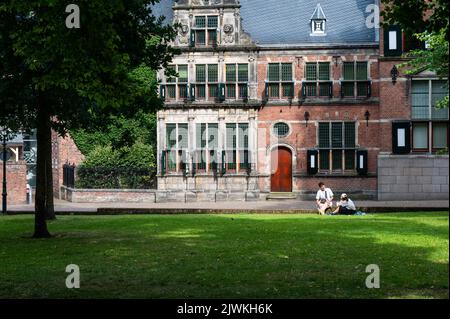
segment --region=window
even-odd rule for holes
[[[218,64],[211,64],[207,65],[201,64],[203,65],[196,65],[196,98],[200,100],[207,100],[205,99],[213,100],[218,97]]]
[[[290,130],[289,125],[285,123],[276,123],[273,128],[274,135],[280,138],[286,137],[289,134]]]
[[[248,168],[250,164],[249,149],[249,127],[248,123],[227,123],[226,126],[226,148],[225,152],[226,168],[227,172],[228,170],[235,171],[244,170]]]
[[[169,100],[186,99],[188,96],[188,65],[172,65],[167,68],[178,75],[176,76],[170,76],[166,77],[166,99]]]
[[[428,151],[428,123],[413,123],[412,132],[413,145],[413,149],[416,151]]]
[[[370,97],[371,93],[371,83],[368,79],[368,62],[344,62],[342,74],[343,74],[343,80],[341,83],[341,97]]]
[[[206,45],[213,46],[217,44],[217,36],[218,20],[218,16],[195,16],[195,25],[194,29],[195,35],[194,42],[196,46],[202,46]]]
[[[171,124],[166,124],[166,153],[165,160],[166,160],[165,167],[168,169],[166,170],[175,172],[181,169],[187,162],[188,136],[188,123],[183,123],[175,124],[169,123]]]
[[[449,115],[448,108],[440,109],[435,108],[437,102],[444,98],[448,93],[447,81],[431,80],[412,80],[412,98],[411,96],[412,103],[412,118],[416,120],[448,120]]]
[[[317,5],[311,17],[311,36],[316,36],[325,35],[326,27],[326,17],[320,4],[317,4]]]
[[[436,151],[444,149],[448,147],[448,122],[413,122],[412,129],[412,137],[413,151],[418,152],[425,152]],[[429,144],[430,140],[430,133],[431,135],[431,150]]]
[[[201,171],[212,170],[217,163],[218,135],[218,123],[198,123],[196,126],[196,148],[194,164],[196,168],[196,171]]]
[[[325,31],[325,20],[313,20],[313,33],[316,34],[323,34]]]
[[[444,149],[448,147],[448,123],[433,123],[432,128],[432,146],[433,150],[437,150]]]
[[[314,97],[318,96],[323,97],[332,97],[332,83],[330,80],[330,62],[316,62],[314,63],[306,63],[305,68],[305,76],[306,80],[303,84],[303,97]]]
[[[292,67],[292,63],[270,63],[268,66],[268,70],[266,88],[266,97],[271,99],[288,98],[293,98],[294,94],[293,71]]]
[[[448,108],[439,109],[435,108],[437,102],[446,96],[448,92],[446,81],[434,80],[413,80],[411,90],[411,101],[413,125],[412,132],[412,145],[413,151],[420,152],[432,152],[448,147],[448,123],[449,113]]]
[[[246,99],[248,96],[248,85],[247,87],[248,79],[248,64],[226,64],[226,99]]]
[[[320,122],[318,130],[319,162],[319,169],[322,171],[348,171],[356,169],[355,160],[356,162],[356,124],[353,122]]]

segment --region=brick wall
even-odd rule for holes
[[[6,175],[7,179],[7,191],[8,195],[7,200],[8,204],[14,205],[15,204],[22,204],[26,203],[27,199],[27,194],[26,187],[27,183],[26,176],[26,165],[24,161],[17,162],[7,162],[7,171]],[[3,162],[0,162],[1,167],[0,172],[0,194],[3,186],[2,182],[3,180]]]
[[[380,155],[378,159],[379,180],[378,181],[378,200],[449,200],[449,156],[419,155],[400,156],[384,155]]]
[[[77,166],[84,160],[84,155],[80,152],[72,138],[68,135],[64,138],[58,136],[56,132],[53,132],[52,137],[53,141],[52,145],[53,159],[53,174],[54,196],[57,197],[60,195],[60,187],[63,183],[63,166],[67,163],[73,164]]]

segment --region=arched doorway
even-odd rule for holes
[[[273,149],[271,155],[271,192],[292,192],[292,153],[290,149],[286,147],[281,146]]]

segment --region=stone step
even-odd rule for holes
[[[291,192],[289,193],[285,193],[273,192],[269,194],[266,199],[269,200],[293,200],[297,199],[297,194]]]

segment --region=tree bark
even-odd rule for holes
[[[47,134],[45,142],[47,143],[47,149],[48,151],[44,154],[45,158],[46,172],[46,202],[45,200],[46,208],[46,216],[47,220],[55,220],[56,218],[54,208],[54,203],[53,182],[53,178],[52,155],[52,136],[50,122],[49,120],[49,124],[46,128],[46,134]]]
[[[53,196],[52,192],[48,195],[48,176],[52,174],[51,170],[48,172],[46,159],[48,158],[48,153],[50,153],[50,159],[51,157],[51,147],[49,148],[48,140],[51,139],[50,112],[49,113],[42,91],[37,94],[37,157],[36,174],[37,172],[36,181],[35,210],[35,221],[34,238],[47,238],[51,237],[47,227],[48,205],[47,199],[49,195]]]

